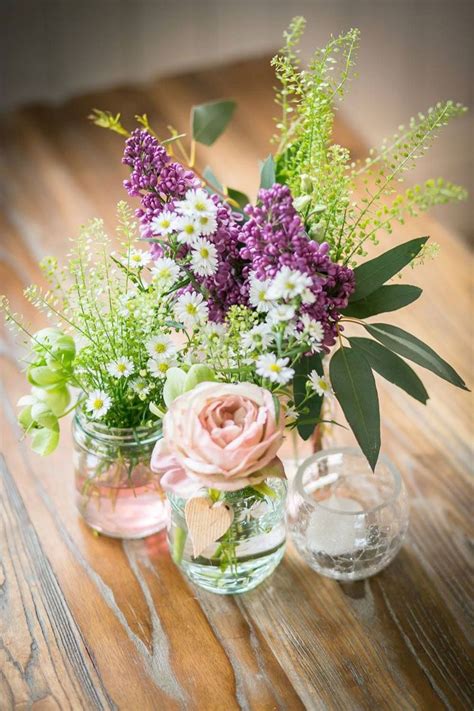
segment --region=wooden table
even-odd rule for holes
[[[217,597],[190,586],[170,560],[163,533],[143,541],[125,542],[95,537],[76,515],[72,489],[71,442],[66,430],[58,451],[48,459],[37,458],[19,438],[14,403],[27,389],[16,358],[21,351],[8,331],[2,341],[2,377],[4,392],[0,494],[0,708],[71,709],[245,709],[469,709],[473,703],[470,649],[469,582],[470,489],[468,479],[472,458],[469,426],[470,396],[425,372],[423,376],[432,398],[426,408],[382,382],[383,448],[402,470],[411,498],[411,529],[405,546],[389,569],[368,581],[344,585],[319,576],[305,565],[291,546],[276,573],[256,590],[239,597]],[[265,60],[164,80],[145,88],[122,89],[71,101],[60,107],[31,107],[1,119],[2,158],[0,291],[7,292],[14,309],[26,312],[34,329],[44,324],[21,297],[21,288],[40,277],[35,260],[49,253],[65,254],[68,239],[87,218],[101,214],[112,227],[115,203],[123,198],[120,138],[87,124],[86,117],[92,106],[123,112],[126,119],[146,111],[156,126],[172,123],[182,130],[191,104],[230,95],[241,102],[232,127],[213,149],[200,151],[200,164],[211,163],[225,183],[255,192],[258,179],[256,160],[269,152],[267,141],[272,129],[272,77]],[[425,288],[424,298],[395,317],[397,322],[430,343],[467,379],[470,375],[469,252],[460,239],[425,217],[399,231],[396,240],[427,233],[442,245],[441,257],[416,271],[412,278]],[[340,123],[336,137],[361,155],[361,143]],[[386,248],[396,238],[385,238]]]

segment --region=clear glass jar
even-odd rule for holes
[[[401,475],[390,461],[382,455],[373,473],[360,449],[337,448],[322,451],[307,459],[300,467],[291,485],[287,516],[288,523],[293,542],[300,553],[312,568],[324,576],[346,581],[363,579],[379,572],[391,562],[401,547],[408,527],[408,503]]]
[[[210,545],[197,558],[193,558],[193,550],[186,523],[184,511],[186,500],[170,493],[167,494],[171,507],[171,521],[168,534],[168,542],[173,559],[193,582],[214,593],[225,594],[241,593],[253,589],[273,572],[283,557],[286,539],[285,518],[285,508],[287,488],[286,480],[275,478],[268,478],[261,493],[249,488],[234,492],[225,492],[220,500],[232,507],[234,514],[233,522],[230,528],[217,542]],[[204,489],[195,495],[206,496],[208,490]]]
[[[160,477],[150,470],[150,459],[155,443],[162,436],[161,426],[118,429],[112,428],[87,420],[82,413],[76,413],[72,426],[74,449],[75,488],[77,508],[88,525],[102,534],[113,537],[131,539],[144,537],[157,532],[166,526],[168,518],[168,503],[159,483]]]

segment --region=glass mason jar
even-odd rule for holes
[[[77,508],[88,525],[97,531],[108,536],[127,539],[140,538],[157,532],[166,526],[168,517],[168,503],[159,483],[160,477],[150,470],[150,459],[155,443],[162,436],[161,426],[129,428],[112,428],[87,420],[82,413],[76,413],[72,426],[74,449],[75,491]]]
[[[376,574],[391,562],[401,547],[408,527],[408,504],[404,486],[399,472],[387,458],[381,456],[374,473],[360,450],[349,448],[336,448],[322,451],[308,458],[300,467],[292,483],[290,492],[287,519],[293,542],[300,553],[312,568],[322,575],[344,581],[359,580]]]
[[[269,477],[259,492],[249,487],[235,492],[225,492],[219,500],[230,506],[234,514],[233,522],[227,532],[216,542],[208,546],[197,558],[193,558],[193,551],[185,519],[186,500],[168,492],[168,497],[171,507],[171,520],[168,533],[169,546],[174,561],[194,583],[209,591],[220,594],[242,593],[254,588],[272,573],[283,557],[286,539],[285,520],[285,508],[287,488],[286,480]],[[208,491],[204,489],[198,495],[206,496]]]

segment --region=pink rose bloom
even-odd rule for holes
[[[161,481],[162,487],[184,497],[192,495],[201,487],[210,487],[225,491],[232,491],[260,483],[270,476],[284,476],[283,466],[276,455],[283,441],[284,421],[283,412],[277,420],[272,394],[267,390],[251,383],[230,384],[211,382],[204,382],[174,400],[164,419],[164,437],[156,444],[150,465],[154,471],[164,474]]]

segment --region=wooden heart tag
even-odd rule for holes
[[[193,557],[196,558],[211,544],[217,541],[230,527],[233,521],[234,515],[232,508],[223,502],[218,502],[214,504],[210,499],[202,497],[196,497],[188,500],[185,506],[185,519],[193,546]]]

